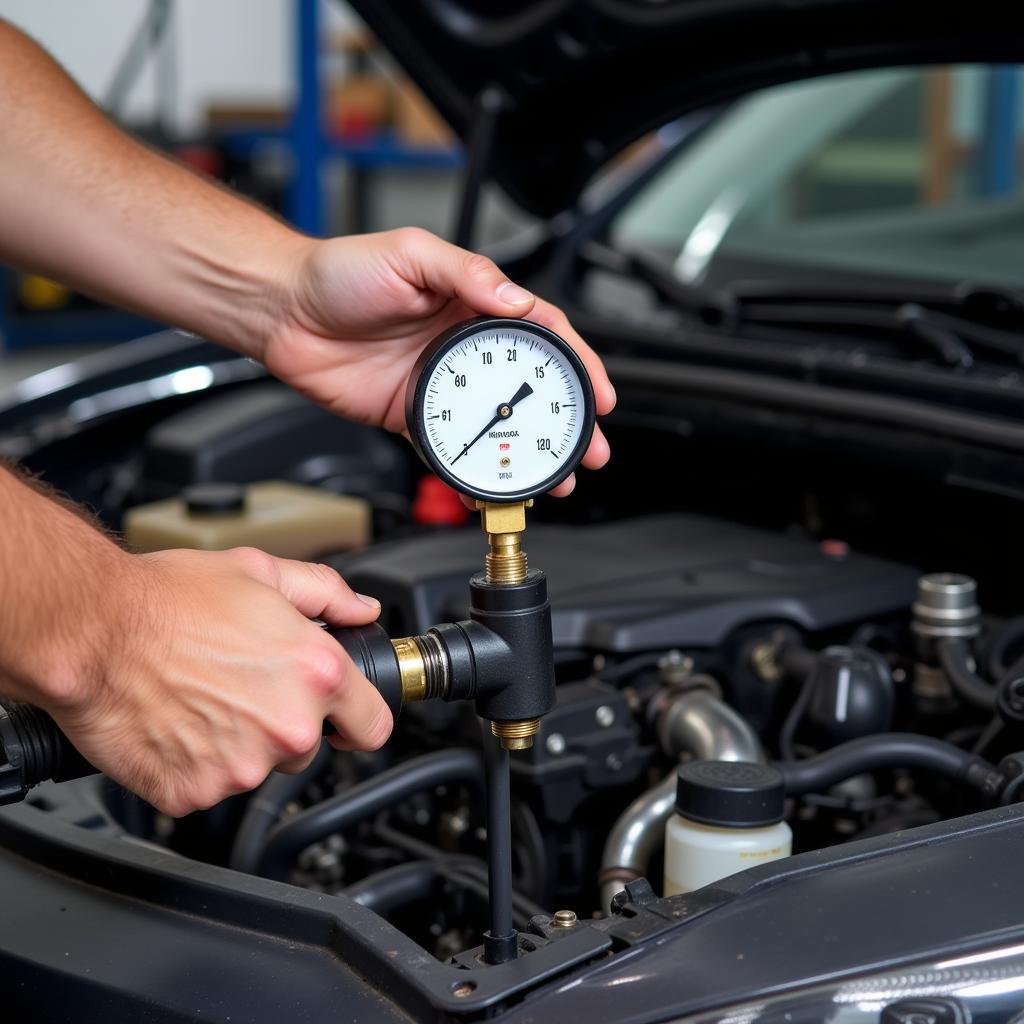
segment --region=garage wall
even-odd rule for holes
[[[288,104],[292,95],[293,0],[177,0],[172,20],[173,46],[176,50],[177,84],[173,121],[185,134],[199,128],[206,105],[213,101]],[[93,97],[103,95],[147,5],[140,0],[0,0],[0,15],[22,28],[48,48]],[[151,120],[155,111],[156,77],[152,60],[137,84],[127,108],[128,121]],[[328,30],[341,30],[359,24],[345,3],[323,1],[322,20]]]

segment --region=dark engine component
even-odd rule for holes
[[[883,656],[866,647],[831,646],[812,658],[812,666],[792,712],[796,723],[802,716],[809,739],[820,749],[860,737],[888,731],[891,727],[894,708],[894,693],[891,671]]]
[[[144,500],[175,496],[187,485],[215,481],[246,483],[277,478],[321,487],[339,493],[365,495],[379,491],[406,493],[412,485],[411,458],[400,441],[379,430],[343,420],[280,384],[267,383],[205,401],[163,420],[146,435],[141,487]]]
[[[528,533],[531,557],[548,572],[555,647],[616,654],[679,647],[713,648],[740,627],[753,622],[789,622],[808,632],[817,632],[907,608],[916,593],[917,573],[910,568],[841,549],[834,554],[815,543],[696,516],[661,515],[587,527],[532,525]],[[480,537],[474,530],[390,543],[344,561],[344,572],[351,585],[382,600],[382,622],[392,635],[425,631],[432,623],[465,617],[465,579],[479,563]]]
[[[596,680],[558,686],[556,706],[542,722],[541,730],[533,747],[515,760],[513,770],[516,782],[533,787],[535,803],[544,820],[560,824],[569,823],[585,799],[600,790],[634,783],[651,760],[652,748],[640,746],[637,741],[637,728],[627,703],[621,692],[614,687]]]

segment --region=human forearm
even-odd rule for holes
[[[312,243],[261,209],[145,148],[115,127],[45,52],[15,29],[0,20],[0,260],[55,277],[96,296],[195,331],[256,357],[289,289],[288,276]]]
[[[379,694],[352,664],[341,647],[311,619],[318,618],[336,625],[361,625],[374,619],[380,606],[353,593],[333,569],[275,558],[250,548],[223,552],[171,551],[135,556],[122,550],[72,510],[38,492],[10,472],[0,471],[0,695],[44,706],[87,760],[166,812],[179,815],[258,785],[271,769],[300,770],[319,748],[323,720],[329,719],[338,730],[331,742],[346,749],[376,749],[390,733],[391,715]]]
[[[275,375],[340,415],[397,430],[404,429],[401,398],[408,374],[426,343],[457,322],[477,314],[531,318],[566,338],[583,359],[594,385],[598,414],[605,415],[614,405],[614,393],[600,360],[574,331],[562,311],[512,283],[494,263],[416,228],[326,240],[308,239],[247,202],[145,149],[111,125],[37,45],[0,21],[0,258],[49,274],[97,295],[194,331],[260,360]],[[592,469],[603,464],[609,452],[598,428],[582,464]],[[566,495],[573,485],[568,479],[555,492]]]
[[[75,703],[99,675],[99,665],[117,639],[113,634],[117,594],[133,569],[131,557],[75,512],[42,494],[7,470],[0,468],[0,695],[53,707]]]

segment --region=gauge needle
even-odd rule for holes
[[[451,463],[453,465],[485,434],[500,421],[510,417],[514,408],[519,402],[533,393],[533,389],[528,383],[524,382],[511,399],[507,402],[499,405],[495,415],[479,432],[470,442],[466,444]]]

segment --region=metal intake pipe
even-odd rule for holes
[[[734,710],[707,689],[694,689],[672,697],[657,714],[656,731],[663,750],[672,757],[680,758],[687,755],[693,759],[762,762],[766,759],[759,739],[749,724]],[[600,877],[602,905],[605,913],[610,913],[611,898],[629,881],[645,874],[652,857],[663,841],[664,827],[674,808],[676,784],[674,770],[663,780],[631,803],[616,822],[605,844]]]

